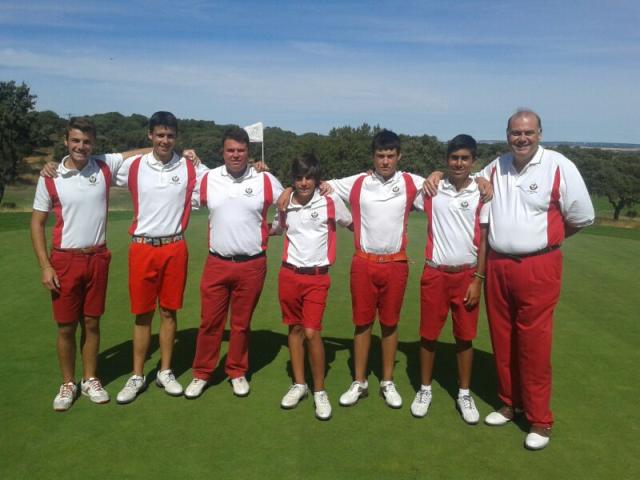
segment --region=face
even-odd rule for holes
[[[223,146],[223,159],[228,172],[233,176],[240,175],[244,172],[248,164],[249,152],[247,144],[231,139],[225,139]]]
[[[72,130],[68,131],[67,135],[64,141],[66,147],[67,147],[69,156],[74,163],[86,163],[91,155],[95,139],[92,135],[73,128]]]
[[[458,181],[463,181],[469,178],[472,166],[475,160],[471,151],[467,149],[460,149],[450,153],[447,159],[447,172],[449,177],[453,182]]]
[[[315,178],[304,176],[297,176],[294,180],[294,187],[296,199],[302,203],[305,203],[312,198],[317,185]]]
[[[525,115],[517,116],[511,120],[507,134],[507,139],[512,153],[516,162],[521,164],[525,164],[531,160],[536,153],[541,138],[541,134],[537,118],[534,115],[526,114]]]
[[[373,162],[375,171],[386,180],[392,177],[396,172],[398,163],[402,155],[395,149],[390,149],[388,150],[376,150],[374,153]]]
[[[169,161],[172,157],[176,141],[176,129],[172,127],[162,126],[155,126],[151,132],[149,132],[148,137],[152,143],[154,155],[161,161]]]

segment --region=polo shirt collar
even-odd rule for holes
[[[322,199],[318,189],[316,188],[312,197],[309,202],[303,205],[297,203],[293,203],[293,198],[294,192],[292,192],[289,201],[289,208],[294,209],[298,209],[309,208]]]
[[[68,168],[65,164],[69,157],[67,154],[62,160],[58,166],[57,170],[59,174],[63,177],[68,177],[80,174],[80,172],[86,169],[93,161],[93,157],[90,157],[85,165],[81,170],[70,168]]]
[[[223,177],[227,177],[236,182],[242,182],[242,181],[253,177],[257,173],[253,167],[248,165],[243,174],[239,177],[235,177],[230,174],[227,170],[226,165],[222,165],[221,174]]]
[[[174,152],[172,153],[172,157],[170,161],[166,163],[164,163],[156,158],[153,153],[154,152],[150,152],[146,156],[145,160],[147,164],[151,167],[156,170],[171,169],[180,161],[180,157]]]
[[[376,172],[374,171],[372,175],[372,177],[377,179],[381,184],[385,184],[390,183],[395,181],[401,173],[400,171],[396,170],[396,171],[393,176],[386,180],[380,175]]]
[[[477,184],[474,179],[470,176],[471,182],[467,186],[458,191],[455,186],[449,180],[446,176],[442,181],[441,186],[441,190],[446,193],[452,196],[475,192],[478,188]]]
[[[541,163],[545,149],[539,145],[536,152],[532,158],[525,166],[520,172],[520,174],[524,173],[529,167],[533,165],[537,165]],[[515,168],[513,154],[511,154],[511,166],[515,172]]]

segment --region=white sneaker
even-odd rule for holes
[[[315,406],[315,416],[320,420],[329,420],[332,415],[332,410],[327,393],[324,390],[319,392],[315,392],[313,395]]]
[[[59,392],[54,399],[53,404],[53,409],[60,412],[68,410],[72,405],[76,397],[77,393],[77,389],[76,385],[72,382],[63,383],[60,387]]]
[[[551,428],[531,427],[530,431],[527,435],[525,439],[525,447],[530,450],[540,450],[545,448],[549,444],[550,440]]]
[[[92,377],[86,380],[81,381],[81,393],[89,398],[93,403],[102,404],[109,402],[110,398],[108,393],[103,387],[98,378]]]
[[[426,390],[420,389],[417,393],[411,405],[411,412],[414,417],[421,418],[426,416],[430,405],[432,400],[432,394],[431,390]]]
[[[307,385],[294,384],[289,387],[288,392],[284,396],[281,401],[281,408],[286,409],[291,409],[296,407],[300,401],[307,397],[308,391]]]
[[[171,369],[165,369],[167,370],[158,371],[156,378],[156,385],[164,389],[166,393],[172,396],[181,396],[183,392],[182,386],[176,379]]]
[[[132,375],[127,381],[124,387],[117,395],[116,399],[117,403],[122,404],[126,404],[134,401],[138,394],[142,392],[146,387],[146,379],[144,376]]]
[[[470,395],[463,395],[458,397],[456,401],[457,407],[462,416],[463,420],[468,424],[473,425],[478,424],[480,416],[473,399]]]
[[[366,381],[364,382],[354,381],[350,386],[348,390],[340,396],[339,401],[340,406],[351,406],[357,403],[360,398],[364,398],[368,396],[368,382]]]
[[[484,421],[486,425],[493,426],[502,426],[512,421],[515,415],[522,413],[522,409],[514,409],[511,407],[505,405],[498,410],[492,412],[486,416]]]
[[[244,376],[231,379],[231,383],[233,390],[234,395],[240,397],[244,397],[248,396],[250,391],[250,387],[249,383]]]
[[[392,408],[401,408],[402,404],[402,399],[400,395],[397,391],[395,385],[393,381],[382,381],[380,384],[380,393],[384,398],[387,405]]]
[[[184,392],[184,396],[188,399],[195,399],[199,397],[202,393],[208,382],[204,380],[198,378],[194,378],[186,388]]]

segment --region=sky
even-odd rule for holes
[[[247,125],[258,121],[298,133],[327,133],[332,127],[377,125],[411,135],[430,134],[444,141],[462,132],[483,140],[504,139],[507,117],[520,107],[532,108],[542,116],[545,140],[640,143],[640,4],[637,0],[509,1],[376,1],[331,0],[299,1],[186,1],[144,0],[86,1],[2,0],[0,7],[0,79],[27,83],[37,98],[37,110],[52,110],[63,116],[116,111],[148,115],[158,110],[170,110],[180,118],[209,119],[221,124]]]

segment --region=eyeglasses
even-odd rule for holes
[[[524,131],[508,130],[507,132],[510,137],[518,138],[519,137],[523,136],[527,138],[531,138],[539,134],[541,130],[530,130]]]

